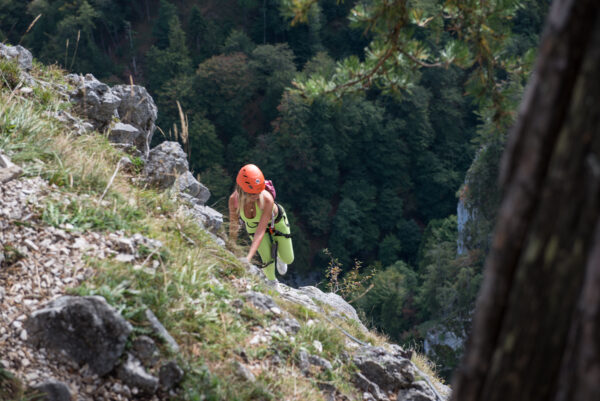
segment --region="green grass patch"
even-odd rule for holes
[[[143,231],[143,227],[139,223],[143,216],[142,212],[138,209],[118,201],[114,198],[114,203],[112,207],[105,205],[99,204],[92,200],[74,200],[67,204],[63,203],[50,201],[45,204],[42,214],[42,219],[46,224],[58,227],[63,227],[69,223],[77,231],[96,230],[104,231],[131,230]]]
[[[306,348],[313,354],[317,354],[319,353],[312,344],[315,340],[319,341],[323,347],[323,352],[328,357],[334,357],[340,354],[345,348],[345,337],[340,330],[324,323],[320,322],[315,322],[317,323],[303,325],[297,336],[297,341],[306,344]]]
[[[281,305],[285,307],[285,310],[292,314],[299,322],[306,322],[312,319],[317,319],[319,316],[319,314],[303,305],[288,301],[284,299],[277,300]]]

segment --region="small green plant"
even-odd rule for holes
[[[353,268],[349,271],[344,273],[342,265],[336,257],[335,259],[328,249],[324,249],[324,253],[330,258],[325,276],[327,280],[326,287],[328,291],[341,295],[344,299],[349,300],[354,296],[358,295],[358,293],[373,276],[375,272],[371,271],[364,273],[361,272],[362,265],[361,261],[356,260]]]
[[[35,87],[33,90],[36,97],[40,103],[40,105],[44,107],[51,104],[53,101],[55,96],[52,90],[47,89],[42,87]]]
[[[134,169],[136,173],[140,173],[143,169],[145,164],[143,160],[139,157],[135,156],[130,156],[130,160],[132,163],[134,167]]]

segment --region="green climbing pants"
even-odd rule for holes
[[[294,261],[294,252],[291,238],[287,238],[283,236],[275,235],[270,236],[267,231],[258,247],[258,251],[264,267],[264,273],[269,280],[275,280],[275,266],[271,251],[273,243],[272,244],[271,237],[277,244],[278,249],[277,256],[280,261],[289,265]],[[279,204],[278,207],[282,208],[282,215],[280,220],[275,225],[275,230],[285,234],[290,234],[290,227],[286,212]],[[250,235],[251,240],[254,235]]]

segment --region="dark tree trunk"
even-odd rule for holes
[[[454,379],[452,401],[486,400],[535,401],[599,400],[600,394],[600,48],[600,2],[596,0],[555,0],[550,12],[540,48],[537,64],[524,98],[516,125],[509,139],[500,170],[503,197],[491,251],[486,263],[484,281],[479,295],[471,334],[463,362]]]

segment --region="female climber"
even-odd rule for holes
[[[229,215],[230,219],[229,238],[234,244],[237,239],[239,228],[239,218],[241,218],[252,241],[251,245],[245,259],[249,263],[256,253],[260,256],[266,277],[270,280],[275,280],[275,266],[280,274],[284,275],[287,270],[287,265],[293,263],[294,255],[290,231],[290,227],[286,213],[282,206],[275,202],[273,194],[266,188],[264,175],[258,167],[252,164],[247,164],[240,169],[236,179],[236,187],[229,199]]]

